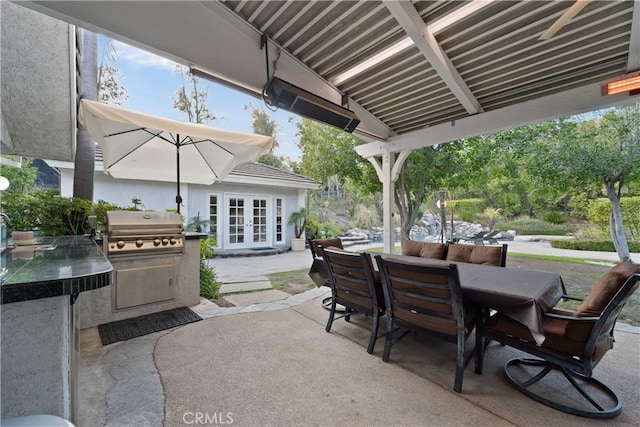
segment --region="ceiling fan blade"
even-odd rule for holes
[[[559,18],[539,37],[539,40],[546,40],[550,38],[554,35],[576,15],[588,4],[590,0],[576,0],[574,4]]]

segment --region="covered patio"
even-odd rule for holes
[[[323,329],[328,315],[319,302],[326,296],[326,289],[319,288],[276,303],[257,304],[249,307],[215,308],[195,308],[206,320],[170,331],[166,331],[106,346],[101,345],[95,329],[83,331],[82,344],[80,425],[102,425],[173,426],[193,423],[196,417],[229,421],[239,425],[514,425],[523,426],[563,425],[568,426],[601,425],[604,421],[571,416],[541,405],[515,390],[507,381],[502,371],[505,362],[524,353],[494,343],[487,350],[483,375],[474,374],[472,364],[466,369],[462,393],[453,392],[455,345],[433,338],[412,336],[395,345],[389,364],[381,361],[383,339],[378,340],[373,355],[366,354],[371,322],[362,316],[354,316],[351,323],[336,321],[330,334]],[[623,401],[623,412],[609,423],[631,426],[640,415],[639,372],[635,367],[640,363],[640,336],[635,328],[619,325],[616,334],[616,345],[596,369],[595,375],[621,394]]]
[[[574,1],[384,1],[291,1],[93,2],[31,1],[18,4],[161,55],[192,68],[197,74],[260,98],[267,83],[275,76],[356,113],[360,122],[354,133],[364,142],[356,151],[373,164],[383,185],[384,235],[385,252],[392,251],[393,185],[404,161],[413,149],[640,100],[638,90],[607,94],[607,83],[640,75],[640,2],[591,1],[572,18],[563,19]],[[338,321],[330,335],[323,330],[327,315],[318,302],[327,295],[321,288],[282,306],[213,310],[211,318],[169,333],[163,332],[106,347],[98,346],[89,329],[83,333],[81,425],[170,425],[193,424],[198,413],[204,420],[216,416],[219,424],[231,420],[240,425],[335,425],[339,424],[456,425],[464,424],[577,425],[603,423],[567,415],[542,406],[513,390],[501,374],[502,366],[517,350],[493,345],[489,348],[482,377],[467,371],[462,395],[451,392],[453,348],[441,342],[411,337],[398,345],[389,364],[380,361],[380,342],[371,357],[365,353],[369,330],[354,319],[355,327]],[[640,417],[638,333],[620,329],[615,349],[595,371],[625,398],[623,413],[611,422],[630,425]],[[68,146],[47,148],[46,137],[28,140],[31,155],[68,160],[73,159],[74,137],[67,138]],[[27,155],[23,141],[14,137],[12,151]],[[561,25],[550,38],[539,38],[561,18]],[[75,102],[70,101],[69,125],[75,130]]]

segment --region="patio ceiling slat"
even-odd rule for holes
[[[603,60],[616,57],[620,58],[621,66],[624,65],[625,59],[623,55],[628,47],[628,40],[623,37],[615,37],[617,38],[607,43],[603,42],[600,49],[594,49],[579,56],[574,55],[566,56],[564,60],[560,61],[556,58],[544,61],[536,61],[536,67],[519,68],[518,73],[511,73],[509,78],[499,77],[495,75],[488,79],[483,80],[481,86],[475,87],[471,81],[470,83],[479,97],[484,92],[500,86],[516,86],[518,81],[537,80],[559,73],[567,74],[567,68],[582,68],[587,60],[591,60],[594,55]]]
[[[537,39],[566,9],[568,2],[496,1],[436,33],[436,39],[482,107],[487,111],[589,82],[597,82],[622,69],[628,42],[633,3],[629,2],[592,1],[557,34],[545,43]],[[281,1],[259,10],[254,6],[237,2],[225,2],[255,25],[271,33],[279,44],[328,81],[407,36],[381,1],[306,2]],[[417,49],[410,48],[339,84],[338,88],[397,132],[401,133],[446,121],[446,114],[459,118],[460,104]],[[427,25],[463,6],[467,2],[427,1],[411,1],[417,12]]]

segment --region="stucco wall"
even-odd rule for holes
[[[73,160],[75,151],[75,102],[76,98],[75,71],[75,27],[63,22],[7,1],[0,1],[1,29],[1,55],[0,60],[1,76],[2,120],[3,127],[2,136],[2,152],[6,154],[17,154],[40,158],[63,160]]]
[[[69,296],[60,296],[2,305],[1,316],[2,339],[1,344],[1,384],[2,402],[1,412],[2,418],[7,418],[37,414],[48,414],[70,419],[70,384],[69,375],[70,371],[69,356],[70,347],[69,328]]]

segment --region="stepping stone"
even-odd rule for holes
[[[265,290],[272,290],[271,282],[264,276],[258,276],[256,277],[244,279],[240,281],[226,282],[221,285],[219,292],[222,295],[233,293],[252,291]]]
[[[270,290],[253,292],[242,294],[224,296],[224,299],[238,307],[245,307],[254,304],[277,301],[285,299],[291,296],[290,294],[279,290],[272,289]]]

